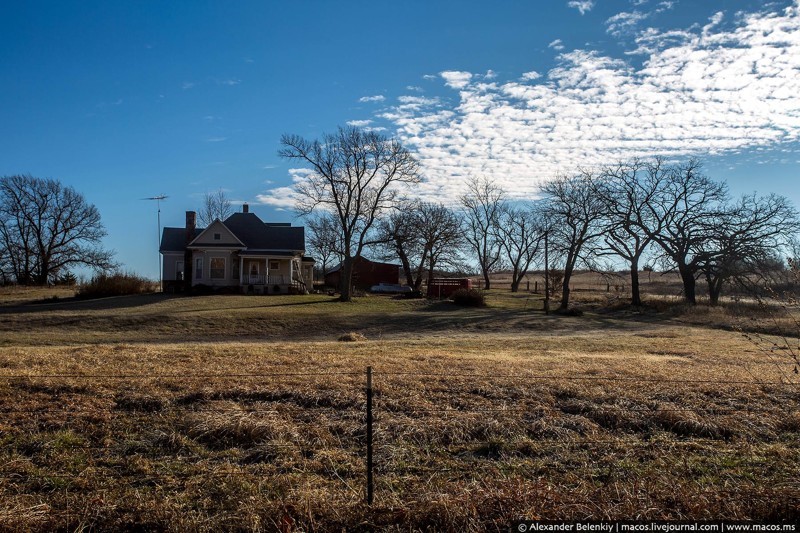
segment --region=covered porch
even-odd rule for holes
[[[312,286],[311,276],[313,271],[303,267],[301,258],[271,255],[258,256],[258,255],[243,254],[238,257],[240,287],[245,294],[280,294],[303,293]]]

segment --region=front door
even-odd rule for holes
[[[251,261],[249,268],[249,284],[258,284],[259,280],[259,266],[258,262]]]

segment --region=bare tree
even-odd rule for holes
[[[53,280],[69,267],[82,265],[101,271],[116,267],[112,260],[113,252],[103,249],[100,242],[106,234],[96,207],[87,203],[83,196],[71,187],[66,187],[56,180],[36,178],[29,175],[15,175],[0,178],[0,234],[3,268],[11,273],[19,284],[45,284]]]
[[[595,182],[595,192],[604,203],[605,216],[602,223],[604,228],[603,239],[610,252],[628,262],[631,282],[631,302],[635,307],[642,304],[639,279],[639,264],[652,239],[638,223],[644,204],[648,199],[639,185],[640,176],[645,166],[642,162],[635,160],[628,163],[621,163],[603,170],[603,177]],[[660,166],[661,160],[654,160],[653,165]]]
[[[564,260],[564,270],[561,301],[559,309],[564,312],[569,307],[571,277],[580,259],[586,261],[587,252],[591,252],[591,244],[603,234],[602,220],[605,213],[604,202],[594,193],[596,176],[588,171],[582,171],[578,175],[570,177],[561,177],[544,185],[542,189],[546,196],[545,215],[550,236],[549,244]]]
[[[708,284],[709,297],[711,305],[717,305],[724,284],[730,280],[737,280],[746,284],[749,277],[767,275],[768,265],[775,263],[777,251],[789,245],[792,236],[798,224],[797,211],[784,196],[773,195],[759,197],[753,194],[744,196],[736,203],[728,206],[715,218],[713,229],[703,241],[699,243],[697,252],[699,269],[705,277]]]
[[[391,255],[400,259],[408,285],[419,291],[425,274],[429,284],[433,277],[435,269],[443,264],[456,269],[460,268],[459,260],[461,247],[463,243],[461,220],[457,214],[442,204],[416,202],[408,202],[380,224],[384,248],[388,248]]]
[[[399,142],[374,132],[366,132],[355,127],[339,128],[335,134],[323,135],[322,141],[305,139],[296,135],[284,135],[281,139],[282,147],[278,154],[286,159],[299,160],[311,166],[311,170],[294,186],[299,198],[297,209],[300,214],[307,215],[319,208],[330,211],[335,218],[343,246],[341,286],[341,301],[352,300],[352,273],[354,260],[360,257],[365,246],[375,243],[374,232],[377,219],[396,203],[400,193],[399,186],[419,182],[418,163]]]
[[[202,225],[207,227],[217,219],[224,220],[230,216],[233,211],[231,202],[227,197],[225,191],[221,188],[214,192],[205,194],[202,206],[198,213],[198,217]]]
[[[467,192],[459,198],[464,212],[465,239],[476,257],[484,280],[484,289],[489,290],[491,285],[490,274],[501,264],[502,246],[497,230],[505,196],[504,191],[490,179],[484,177],[471,179],[467,183]]]
[[[310,253],[320,260],[320,268],[323,278],[327,272],[332,260],[337,260],[341,263],[342,253],[341,234],[338,230],[337,224],[335,218],[329,213],[324,213],[316,217],[310,218],[307,223],[310,233],[307,239],[308,248]]]
[[[542,249],[544,234],[544,223],[542,219],[541,204],[535,204],[526,208],[514,207],[507,205],[501,210],[500,221],[497,228],[499,240],[506,259],[512,270],[511,292],[518,292],[520,283],[539,254]]]
[[[636,223],[660,248],[665,256],[676,266],[682,280],[685,301],[692,304],[696,303],[696,279],[705,256],[700,253],[705,242],[718,231],[717,227],[727,199],[727,190],[724,184],[716,182],[701,174],[699,161],[693,159],[683,164],[665,165],[659,160],[646,164],[644,174],[638,182],[638,194],[642,201],[642,209],[637,215]]]
[[[419,266],[426,265],[427,271],[427,282],[429,286],[434,276],[435,269],[443,264],[458,268],[459,252],[463,242],[461,219],[457,214],[442,204],[421,203],[416,213],[416,225],[422,250],[422,256]],[[419,290],[419,277],[415,288]]]
[[[398,208],[387,217],[380,221],[378,229],[380,243],[379,248],[385,250],[383,257],[389,260],[396,257],[400,260],[407,285],[419,290],[422,280],[423,265],[426,258],[423,254],[417,224],[418,218],[416,214],[420,202],[403,202]],[[415,264],[412,267],[412,260]]]

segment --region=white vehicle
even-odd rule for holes
[[[370,289],[371,292],[376,293],[405,293],[412,292],[412,288],[406,285],[395,284],[385,283],[381,283],[377,285],[373,285]]]

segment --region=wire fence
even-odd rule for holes
[[[370,505],[388,476],[474,477],[503,465],[523,475],[547,475],[549,454],[565,449],[581,454],[575,471],[622,468],[633,453],[652,450],[651,462],[672,452],[677,458],[691,449],[703,450],[695,459],[724,469],[735,463],[735,467],[768,470],[775,458],[764,452],[762,444],[778,440],[775,424],[782,423],[796,445],[800,428],[800,385],[794,381],[737,380],[643,376],[614,376],[517,373],[375,371],[370,367],[362,371],[336,368],[298,372],[168,373],[0,373],[0,387],[11,391],[0,405],[0,437],[3,443],[0,477],[4,485],[69,484],[79,490],[82,482],[114,481],[136,485],[237,476],[259,478],[276,454],[295,453],[300,458],[293,468],[302,473],[302,459],[325,457],[331,464],[327,473],[347,491],[362,492]],[[569,384],[604,385],[629,394],[580,397],[562,389]],[[84,451],[92,454],[77,466],[63,460],[48,462],[50,456]],[[762,487],[764,493],[786,487],[800,489],[797,479],[789,475]],[[680,401],[701,393],[710,405],[680,405]],[[647,390],[688,389],[686,394],[647,396]],[[140,465],[130,460],[141,455],[156,459],[152,464]],[[163,397],[151,397],[140,387],[152,385]],[[723,422],[746,428],[745,435],[725,428]],[[227,452],[233,447],[241,451],[235,458]],[[415,380],[413,392],[404,380]],[[218,415],[220,419],[190,419]],[[332,449],[343,457],[330,458]],[[741,490],[721,487],[716,492]]]

